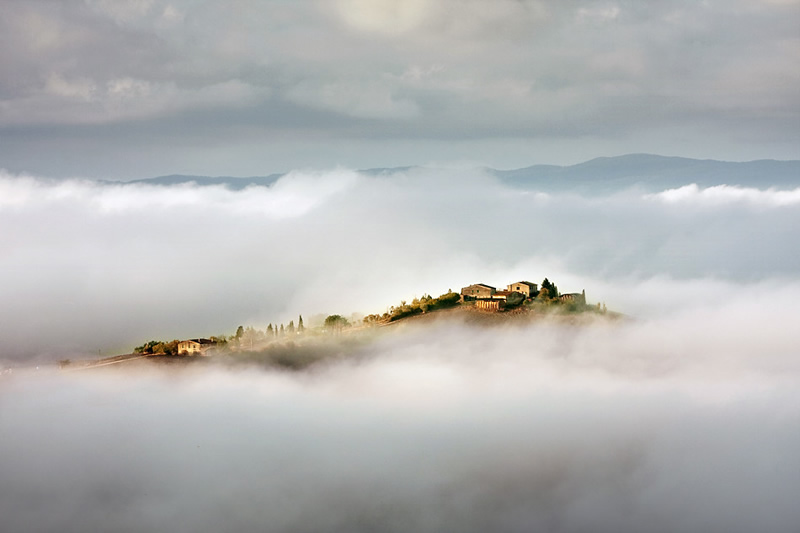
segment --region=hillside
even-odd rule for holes
[[[594,194],[603,194],[637,187],[650,193],[694,183],[703,188],[725,184],[763,189],[771,187],[784,189],[800,187],[800,161],[787,161],[765,160],[745,162],[730,162],[672,157],[644,154],[632,154],[615,157],[602,157],[572,166],[537,165],[519,169],[503,171],[488,169],[505,183],[518,188],[546,191],[570,191]]]
[[[571,166],[537,165],[512,170],[482,169],[507,185],[515,188],[548,192],[574,192],[591,195],[611,193],[633,188],[648,192],[655,192],[694,183],[702,187],[726,185],[765,189],[771,187],[779,189],[792,189],[800,186],[800,161],[763,160],[744,162],[733,162],[672,157],[647,154],[630,154],[616,157],[602,157]],[[276,173],[267,176],[253,177],[215,177],[178,174],[135,180],[126,183],[165,186],[194,183],[200,186],[223,185],[233,190],[240,190],[250,186],[271,186],[285,174]],[[369,168],[358,172],[366,175],[389,179],[396,174],[410,171],[417,167]]]

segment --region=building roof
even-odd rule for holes
[[[209,339],[201,338],[197,338],[199,339],[192,339],[181,341],[179,342],[192,342],[198,344],[216,344],[215,342]]]

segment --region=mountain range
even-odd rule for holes
[[[694,183],[701,187],[724,185],[758,188],[792,189],[800,186],[800,161],[761,160],[745,162],[732,162],[704,159],[704,160],[646,154],[631,154],[614,157],[600,157],[581,163],[567,166],[539,165],[510,170],[482,169],[510,187],[547,192],[575,192],[585,194],[604,194],[631,189],[654,192]],[[201,186],[222,185],[235,190],[240,190],[250,186],[270,186],[285,174],[272,174],[267,176],[245,177],[215,177],[188,175],[170,175],[127,182],[166,186],[192,182]],[[421,167],[368,168],[359,172],[369,175],[390,177],[394,174],[413,170]]]

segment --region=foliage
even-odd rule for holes
[[[174,355],[178,353],[178,343],[180,342],[176,339],[168,342],[152,340],[147,342],[142,345],[135,348],[133,352],[147,355],[154,354]]]
[[[544,301],[546,301],[550,299],[550,294],[549,289],[545,288],[541,288],[538,293],[537,298],[537,300]]]
[[[381,321],[386,321],[390,322],[414,315],[451,307],[458,305],[460,298],[460,294],[450,291],[435,298],[429,295],[424,295],[420,298],[415,298],[410,304],[405,301],[401,301],[399,306],[390,308],[389,312],[381,316],[377,315],[370,315],[364,319],[364,323],[373,323]]]
[[[547,290],[549,298],[558,298],[559,294],[557,286],[548,280],[546,277],[541,284],[541,291]]]
[[[324,324],[325,327],[334,331],[339,331],[343,328],[349,325],[348,319],[340,315],[336,314],[334,315],[330,315],[325,319]]]
[[[518,306],[525,301],[525,295],[517,292],[513,292],[507,296],[506,303],[506,308],[513,308]]]

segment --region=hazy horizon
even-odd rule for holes
[[[797,532],[800,485],[800,247],[800,0],[564,0],[4,0],[0,6],[0,523],[4,532],[488,532]],[[145,342],[233,334],[239,325],[261,328],[319,314],[381,313],[398,302],[480,283],[540,282],[546,277],[564,293],[586,291],[587,300],[627,315],[625,321],[545,320],[480,327],[460,319],[407,321],[361,343],[342,342],[307,355],[323,361],[300,370],[290,346],[282,368],[242,364],[243,353],[158,365],[149,359],[85,371],[59,370],[56,361],[125,354]],[[202,176],[269,176],[260,186],[132,181],[175,174]],[[676,165],[639,155],[596,161],[567,169],[502,172],[537,165],[571,165],[623,154],[659,154],[705,160]],[[394,168],[386,174],[355,169]]]
[[[6,54],[0,64],[0,167],[13,173],[120,180],[174,173],[248,176],[308,168],[363,168],[455,162],[498,168],[517,168],[536,163],[572,164],[599,156],[629,153],[661,153],[723,160],[800,159],[800,132],[797,65],[799,4],[796,0],[740,0],[696,3],[649,1],[625,3],[615,1],[473,0],[357,0],[305,1],[89,0],[60,2],[9,0],[3,2],[0,29]]]
[[[568,190],[546,193],[515,188],[482,170],[414,168],[384,178],[346,169],[320,172],[291,171],[269,186],[232,190],[222,186],[127,184],[112,185],[78,180],[50,180],[4,173],[0,175],[0,216],[4,226],[16,229],[1,238],[7,254],[2,263],[5,301],[0,308],[0,333],[7,340],[2,360],[56,360],[71,356],[124,353],[147,340],[232,334],[240,324],[261,328],[305,315],[383,312],[387,306],[427,293],[436,295],[480,281],[502,286],[519,278],[539,282],[547,276],[568,293],[586,289],[589,300],[633,316],[658,317],[684,285],[705,297],[722,298],[737,286],[757,292],[794,286],[800,266],[800,256],[786,244],[796,237],[800,188],[782,190],[731,186],[697,187],[688,182],[654,194],[634,188],[587,196]]]

